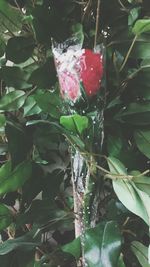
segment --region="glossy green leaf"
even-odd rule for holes
[[[122,241],[120,232],[116,223],[112,221],[110,221],[105,223],[105,222],[98,225],[94,228],[87,231],[83,240],[84,244],[85,258],[85,262],[87,263],[88,267],[116,267],[119,258],[121,246]]]
[[[123,146],[123,138],[122,140],[121,136],[116,136],[108,135],[107,141],[107,145],[108,151],[110,156],[117,157],[118,157]]]
[[[29,57],[31,57],[35,44],[33,39],[30,36],[29,38],[21,36],[22,37],[14,37],[10,39],[9,40],[6,47],[6,58],[11,61],[18,64],[19,63],[26,61]]]
[[[75,115],[61,116],[60,120],[60,124],[62,125],[68,130],[73,131],[71,132],[82,134],[84,130],[88,127],[88,118],[86,116],[82,116],[78,114],[73,114]]]
[[[24,116],[30,116],[38,114],[42,111],[40,107],[38,106],[36,101],[34,97],[35,96],[28,96],[25,102],[23,107],[24,111]]]
[[[21,27],[21,23],[22,15],[19,10],[15,9],[16,8],[12,9],[12,7],[7,3],[9,2],[5,0],[1,0],[0,3],[0,23],[1,27],[0,29],[0,33],[2,33],[8,28],[13,31],[17,31]]]
[[[13,91],[3,96],[3,98],[1,98],[0,103],[0,111],[12,111],[17,110],[21,107],[22,107],[25,101],[26,97],[25,93],[24,92],[20,90],[15,90],[17,91]]]
[[[146,194],[138,189],[134,184],[132,181],[128,180],[128,178],[123,179],[123,177],[119,178],[117,178],[113,180],[113,187],[115,192],[119,199],[124,205],[127,209],[139,216],[149,225],[150,223],[149,219],[150,217],[150,208],[149,210],[150,202],[150,197]],[[118,159],[111,157],[112,158],[108,158],[108,163],[110,170],[113,174],[116,174],[127,175],[127,172],[125,167]]]
[[[11,161],[7,161],[6,163],[1,166],[0,171],[0,179],[1,181],[4,177],[8,177],[11,173],[11,169],[12,165],[11,167]]]
[[[129,26],[133,25],[133,24],[138,17],[139,15],[140,8],[138,7],[134,7],[136,8],[132,8],[130,11],[128,18],[128,24]]]
[[[17,166],[11,173],[5,176],[1,176],[0,179],[0,195],[4,195],[5,193],[14,191],[16,190],[24,184],[26,180],[28,180],[30,177],[32,172],[31,163],[26,161]]]
[[[132,251],[135,255],[140,263],[142,267],[150,267],[150,264],[148,262],[148,248],[138,241],[133,241],[131,244],[131,249]]]
[[[138,129],[140,130],[136,130],[134,134],[135,141],[137,145],[137,146],[142,153],[147,157],[150,159],[150,130],[144,130],[144,129],[142,130]]]
[[[13,220],[13,219],[11,211],[5,206],[6,205],[0,204],[0,231],[4,229],[10,225]]]
[[[139,171],[132,171],[130,174],[136,177],[133,178],[133,182],[135,183],[136,187],[150,196],[150,177],[142,175]]]
[[[63,246],[62,247],[61,249],[65,252],[72,254],[77,260],[78,260],[81,254],[81,241],[79,237],[75,239],[71,242]]]
[[[150,19],[141,19],[137,20],[132,30],[134,31],[132,32],[136,35],[139,35],[146,32],[150,32]]]

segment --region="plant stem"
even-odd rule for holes
[[[127,61],[130,55],[134,45],[136,41],[138,36],[136,34],[135,36],[128,51],[121,66],[119,71],[121,72],[126,64]]]
[[[101,0],[98,0],[97,4],[97,8],[96,23],[95,33],[94,46],[94,50],[96,48],[98,35],[99,27],[100,13],[100,8]]]

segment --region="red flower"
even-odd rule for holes
[[[76,102],[79,97],[81,96],[80,87],[80,82],[82,82],[86,93],[88,97],[95,95],[98,91],[100,89],[100,85],[103,73],[103,64],[102,55],[99,53],[95,53],[91,50],[87,49],[80,50],[68,49],[66,52],[61,54],[60,52],[54,54],[55,56],[55,61],[60,85],[60,89],[62,97],[65,99],[72,100],[70,101]]]
[[[103,73],[103,64],[102,55],[99,53],[94,53],[92,50],[86,49],[85,48],[84,52],[80,58],[80,78],[83,84],[85,91],[88,96],[92,96],[96,94],[100,88],[100,85]]]

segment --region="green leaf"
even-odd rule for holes
[[[13,219],[11,211],[5,206],[6,205],[0,204],[0,231],[4,229],[10,225],[13,220]]]
[[[24,111],[24,116],[30,116],[35,115],[41,113],[42,110],[41,109],[37,104],[37,103],[34,96],[28,96],[25,102],[23,107]]]
[[[4,128],[6,124],[6,120],[5,115],[1,114],[0,115],[0,133],[2,131],[3,133],[4,129]]]
[[[0,176],[0,195],[4,195],[6,193],[11,192],[16,190],[24,184],[26,180],[28,180],[30,177],[32,172],[31,163],[30,163],[26,161],[18,165],[10,174],[8,172],[8,176],[6,173],[6,176]]]
[[[135,58],[135,59],[139,58],[140,59],[146,59],[150,57],[149,42],[148,40],[142,41],[141,42],[138,38],[135,44],[131,53],[131,57]],[[146,68],[142,70],[143,72],[147,69]]]
[[[138,189],[134,184],[133,182],[127,179],[123,179],[123,177],[121,178],[116,178],[113,182],[113,187],[115,192],[119,199],[127,209],[134,213],[140,217],[149,225],[150,223],[149,219],[150,217],[150,212],[149,208],[150,202],[150,197],[146,194]],[[111,157],[108,158],[108,163],[110,170],[113,174],[116,174],[127,175],[127,172],[125,167],[118,159]]]
[[[73,114],[75,115],[61,116],[60,120],[60,124],[64,126],[67,130],[74,132],[72,133],[82,134],[84,130],[88,127],[88,118],[86,116],[82,116],[78,114]]]
[[[141,19],[137,20],[132,30],[135,35],[139,35],[146,32],[150,32],[150,19]]]
[[[17,64],[25,61],[30,57],[31,57],[35,44],[33,39],[30,37],[26,38],[28,37],[19,36],[21,37],[14,37],[9,39],[6,48],[6,58],[11,61]]]
[[[0,103],[0,111],[13,111],[17,110],[22,107],[25,101],[26,97],[25,93],[24,92],[20,90],[15,90],[17,91],[13,91],[9,93],[8,93],[1,98]]]
[[[80,44],[82,46],[83,45],[84,37],[83,29],[83,25],[79,23],[76,24],[72,26],[72,31],[74,36],[77,40],[78,44]]]
[[[4,55],[5,51],[5,43],[2,37],[0,37],[0,57],[2,57]]]
[[[1,166],[0,171],[0,182],[4,177],[8,177],[11,173],[11,161],[7,161],[6,163]]]
[[[150,267],[150,264],[148,262],[148,248],[138,241],[133,241],[131,244],[131,249],[135,256],[136,256],[142,267]]]
[[[59,96],[56,92],[44,92],[35,95],[35,99],[37,103],[42,110],[42,111],[47,113],[51,115],[51,116],[55,118],[59,118],[62,112],[61,113],[62,107],[62,102]]]
[[[42,66],[33,71],[29,79],[29,83],[31,83],[39,87],[39,88],[50,89],[55,83],[57,79],[56,78],[56,72],[55,68],[54,61],[52,58],[48,58],[45,64]]]
[[[67,218],[67,219],[71,220],[71,224],[72,223],[73,217],[71,219],[71,215],[67,212],[63,210],[57,208],[57,206],[51,201],[49,199],[43,200],[35,199],[37,200],[34,200],[28,210],[25,211],[27,212],[20,214],[18,214],[16,221],[16,223],[18,227],[27,223],[35,223],[42,226],[45,222],[49,222],[47,226],[50,226],[52,222],[52,229],[55,229],[57,223],[63,222],[63,220]]]
[[[122,241],[120,232],[116,223],[112,221],[110,221],[105,223],[105,222],[98,225],[94,228],[86,231],[84,239],[84,244],[85,262],[87,263],[88,267],[116,267],[120,253],[121,245]]]
[[[51,41],[51,37],[52,38],[57,41],[57,40],[61,41],[65,39],[66,39],[66,31],[68,30],[66,25],[65,20],[62,19],[62,13],[57,12],[56,8],[52,4],[50,9],[46,8],[48,7],[43,5],[42,6],[36,5],[34,9],[32,9],[33,22],[32,22],[34,29],[37,41],[42,44],[44,43],[49,45]],[[65,5],[63,5],[61,11],[64,10]]]
[[[33,199],[42,191],[43,187],[43,181],[45,177],[44,172],[40,166],[39,164],[32,163],[32,175],[25,183],[22,188],[22,203],[27,203],[25,204],[30,205]],[[44,184],[45,186],[45,183]]]
[[[80,149],[81,149],[81,150],[85,148],[85,145],[83,141],[77,136],[67,134],[68,139],[71,140],[71,144],[72,143]]]
[[[116,136],[108,135],[107,144],[108,151],[110,156],[114,157],[118,157],[120,154],[120,152],[123,146],[123,140],[120,135]]]
[[[72,254],[76,259],[77,260],[79,259],[81,252],[81,248],[80,239],[79,237],[75,239],[71,242],[61,247],[61,248],[64,252]]]
[[[31,85],[27,83],[27,82],[29,75],[29,74],[21,69],[21,68],[13,66],[14,67],[4,66],[0,71],[0,75],[1,79],[5,81],[6,85],[9,87],[14,87],[16,89],[26,89],[31,87]]]
[[[9,253],[14,250],[27,251],[32,251],[36,246],[40,245],[40,243],[33,239],[32,233],[31,232],[27,234],[17,238],[10,240],[8,240],[0,244],[0,255],[4,255]]]
[[[11,7],[7,2],[6,0],[1,0],[0,3],[0,26],[1,24],[0,31],[1,36],[7,28],[11,30],[9,31],[16,31],[20,29],[21,27],[21,23],[22,15],[20,11],[16,9]]]
[[[150,123],[149,117],[150,115],[150,102],[148,101],[144,103],[130,103],[126,108],[119,111],[117,115],[115,115],[115,119],[130,123],[134,125],[149,125]]]
[[[32,146],[32,136],[30,130],[26,128],[22,127],[22,125],[13,121],[7,121],[6,127],[5,128],[5,132],[7,137],[8,143],[9,152],[11,156],[12,166],[12,168],[16,167],[16,165],[17,165],[23,161],[25,161],[27,158],[29,153],[30,153]]]
[[[136,8],[132,8],[130,11],[128,18],[128,24],[129,26],[133,25],[133,24],[138,17],[139,15],[139,11],[142,9],[138,7],[134,7]]]
[[[150,130],[144,130],[144,129],[142,130],[138,129],[140,130],[136,130],[134,133],[134,136],[136,144],[138,148],[144,155],[150,159]]]
[[[134,177],[133,180],[133,181],[138,189],[144,192],[148,195],[150,196],[150,177],[142,175],[139,171],[132,171],[130,174],[134,176],[136,176],[138,177]]]
[[[119,258],[117,267],[126,267],[123,260],[123,255],[121,254]]]

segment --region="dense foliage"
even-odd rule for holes
[[[150,267],[149,238],[150,216],[150,179],[149,175],[150,161],[150,5],[149,0],[95,0],[82,1],[67,0],[0,0],[0,147],[0,229],[1,233],[0,256],[0,267],[62,267],[81,266],[83,246],[87,267]],[[96,178],[99,185],[99,214],[96,227],[87,229],[81,243],[79,238],[75,238],[74,227],[75,216],[71,177],[71,148],[74,147],[80,151],[87,146],[88,116],[81,117],[78,113],[68,117],[65,104],[60,95],[58,82],[52,50],[53,42],[61,43],[71,37],[82,40],[83,46],[93,48],[95,42],[104,44],[106,59],[105,65],[106,79],[105,93],[103,94],[104,106],[104,136],[102,152],[97,156],[101,158],[100,165],[94,166],[99,169],[99,174]]]

